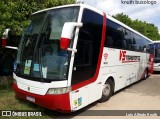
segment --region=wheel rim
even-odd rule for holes
[[[109,96],[111,89],[111,87],[109,83],[105,83],[107,84],[104,84],[102,94],[107,97],[108,96]]]
[[[147,74],[145,72],[145,78],[147,78]]]
[[[145,78],[147,78],[147,71],[145,71]]]

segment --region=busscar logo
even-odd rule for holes
[[[103,64],[107,65],[108,64],[107,60],[108,58],[108,54],[106,53],[102,56],[104,56],[104,60]]]
[[[107,60],[108,58],[108,54],[106,52],[104,55],[104,59]]]
[[[127,51],[123,50],[120,50],[120,53],[119,60],[123,62],[122,63],[135,62],[139,62],[140,60],[140,56],[129,55],[125,55],[127,54]]]

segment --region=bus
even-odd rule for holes
[[[146,46],[153,41],[103,12],[91,6],[83,4],[75,4],[69,5],[55,7],[39,11],[32,14],[30,24],[24,32],[18,49],[18,53],[13,76],[14,78],[13,88],[17,97],[27,100],[40,106],[53,110],[64,112],[73,112],[82,108],[96,101],[103,102],[109,100],[113,93],[141,79],[147,78],[150,74],[154,55],[147,53]]]
[[[154,43],[148,45],[151,53],[154,54],[155,58],[154,59],[154,66],[153,71],[160,71],[160,41],[154,41]]]
[[[14,65],[13,65],[15,61],[18,47],[20,40],[20,36],[15,34],[14,30],[13,30],[9,28],[8,28],[4,30],[3,35],[1,40],[0,55],[0,76],[5,76],[14,74],[13,73],[13,69]]]

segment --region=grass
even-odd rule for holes
[[[4,76],[0,76],[0,90],[3,89],[7,89],[11,88],[13,81],[13,80],[12,76],[6,76],[8,77]]]
[[[29,102],[22,100],[18,99],[15,95],[12,89],[10,88],[8,89],[6,89],[0,90],[0,110],[14,110],[12,111],[16,110],[14,111],[18,110],[21,111],[19,110],[29,111],[29,110],[33,111],[34,109],[34,111],[43,112],[41,113],[47,116],[37,117],[29,117],[30,119],[34,119],[36,118],[41,119],[52,118],[48,116],[47,115],[45,112],[46,109],[40,107]],[[11,117],[7,117],[8,119],[13,118],[20,119],[23,117]],[[24,117],[22,118],[27,119],[28,119],[28,117]],[[3,118],[6,119],[6,117],[2,117],[0,118],[3,119]]]
[[[12,81],[10,81],[14,79],[5,78],[7,77],[3,78],[5,77],[0,77],[0,110],[11,110],[15,111],[17,110],[21,111],[22,110],[31,111],[35,110],[33,111],[38,111],[39,113],[39,111],[43,114],[41,115],[45,115],[46,116],[38,117],[32,117],[34,116],[28,117],[7,117],[7,119],[15,119],[13,118],[19,119],[23,118],[24,119],[36,119],[34,118],[43,119],[52,118],[56,117],[57,113],[57,112],[50,110],[40,107],[39,106],[24,100],[19,99],[16,97],[14,92],[12,88]],[[6,119],[6,117],[0,117],[2,119]],[[48,116],[52,114],[53,115],[52,117],[50,116]],[[53,114],[55,114],[55,116],[54,116]]]
[[[41,107],[30,102],[20,99],[16,97],[14,92],[12,88],[13,79],[10,75],[10,77],[0,77],[0,114],[1,116],[1,110],[6,110],[11,111],[9,110],[16,111],[34,111],[41,112],[43,116],[37,117],[32,116],[30,117],[25,116],[21,117],[22,116],[16,117],[7,117],[7,119],[38,119],[43,119],[60,118],[64,118],[64,119],[76,116],[79,113],[69,113],[67,114],[63,113],[59,113],[55,111],[46,109],[46,108]],[[0,116],[0,118],[1,119],[6,119],[6,117],[4,117]]]

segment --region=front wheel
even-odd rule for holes
[[[109,78],[103,86],[102,92],[102,96],[100,100],[99,99],[100,102],[104,102],[109,100],[113,93],[113,81],[110,79]]]

